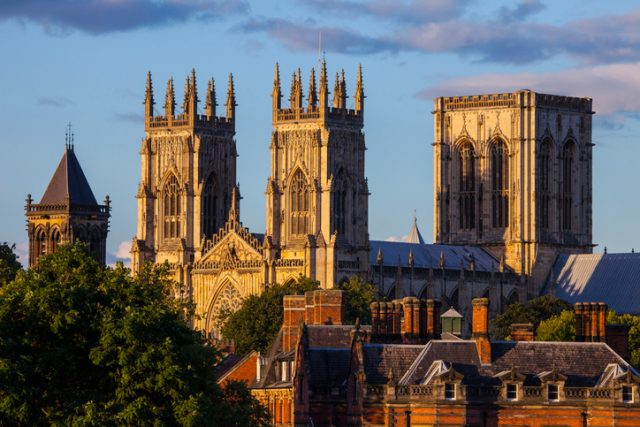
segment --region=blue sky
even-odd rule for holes
[[[23,205],[27,192],[39,200],[62,154],[66,123],[73,122],[76,152],[98,201],[109,193],[113,207],[108,252],[124,256],[136,226],[136,191],[139,178],[139,142],[143,136],[142,105],[147,69],[153,73],[156,100],[162,101],[168,77],[175,77],[178,102],[186,76],[194,66],[202,89],[206,78],[216,78],[219,104],[223,104],[227,73],[234,72],[237,101],[238,178],[242,192],[242,221],[254,232],[264,231],[265,189],[268,173],[271,124],[270,97],[274,63],[278,60],[283,78],[300,66],[305,77],[318,60],[318,33],[331,73],[345,68],[349,94],[353,95],[357,65],[363,65],[366,96],[366,169],[370,190],[370,235],[372,239],[398,238],[408,233],[415,208],[425,240],[432,241],[432,97],[527,89],[543,92],[593,97],[596,113],[594,128],[594,242],[614,253],[640,248],[638,181],[640,138],[640,6],[637,1],[519,1],[441,0],[426,1],[354,0],[259,1],[195,0],[3,0],[0,4],[0,112],[2,155],[0,159],[0,241],[15,242],[24,251],[26,236]]]

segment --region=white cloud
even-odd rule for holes
[[[110,267],[114,267],[117,262],[122,262],[126,267],[130,267],[131,263],[131,257],[130,253],[131,245],[131,241],[122,241],[118,246],[117,250],[113,253],[109,253],[107,256],[107,263]]]
[[[29,247],[28,243],[24,242],[21,242],[16,244],[15,252],[18,257],[18,261],[21,263],[23,268],[28,268],[29,262]]]
[[[403,235],[405,236],[390,236],[384,239],[384,241],[395,242],[406,242],[408,235]]]

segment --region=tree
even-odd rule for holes
[[[509,305],[507,309],[503,313],[496,316],[490,323],[490,334],[494,340],[508,339],[510,331],[510,326],[515,323],[532,323],[535,331],[542,320],[545,320],[555,315],[559,315],[564,310],[571,310],[572,308],[570,304],[551,295],[545,295],[531,300],[525,304],[519,302]]]
[[[190,307],[171,296],[172,283],[164,270],[145,266],[137,276],[131,277],[129,270],[120,265],[113,269],[102,267],[91,256],[84,245],[60,246],[55,254],[41,258],[37,267],[17,276],[13,282],[0,289],[0,425],[62,424],[103,425],[144,424],[165,425],[267,425],[267,411],[238,384],[220,388],[216,383],[215,367],[221,358],[217,351],[205,345],[201,335],[187,325]]]
[[[615,311],[609,310],[607,314],[607,324],[622,324],[630,326],[629,333],[629,349],[631,356],[630,363],[637,368],[640,369],[640,316],[636,316],[629,314],[618,315]]]
[[[16,244],[10,245],[5,242],[0,245],[0,286],[3,286],[15,279],[17,272],[21,269],[21,265],[15,252]]]
[[[558,315],[553,316],[545,320],[541,321],[536,331],[536,341],[558,341],[573,342],[576,338],[576,322],[575,315],[573,310],[564,310]]]
[[[370,304],[377,298],[378,294],[376,287],[369,283],[365,282],[357,276],[353,276],[349,281],[341,284],[338,288],[345,291],[345,310],[343,323],[348,324],[354,324],[358,318],[362,324],[371,324],[371,313]]]
[[[300,295],[308,291],[318,289],[319,283],[305,277],[301,277],[295,282],[283,285],[275,285],[268,287],[261,295],[250,295],[243,300],[239,309],[232,313],[221,313],[219,321],[222,326],[221,330],[223,337],[234,342],[236,353],[243,354],[253,350],[263,352],[270,346],[281,327],[283,320],[283,300],[285,295]]]

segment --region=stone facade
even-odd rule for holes
[[[363,124],[364,96],[361,69],[358,70],[354,110],[346,107],[347,91],[344,71],[337,76],[330,105],[326,66],[323,62],[318,85],[312,68],[306,106],[303,106],[302,78],[299,70],[293,76],[288,108],[282,107],[279,71],[276,64],[273,92],[273,132],[271,140],[271,172],[266,189],[267,209],[266,234],[253,234],[239,220],[239,190],[236,184],[235,101],[233,82],[230,76],[225,117],[216,117],[214,81],[208,84],[205,115],[199,115],[195,71],[187,78],[182,114],[176,114],[172,79],[168,82],[164,116],[155,116],[152,82],[148,74],[145,104],[145,136],[141,145],[142,177],[138,191],[138,231],[132,246],[132,270],[137,271],[143,262],[169,263],[181,287],[176,293],[192,298],[196,306],[195,327],[206,332],[213,338],[218,338],[217,316],[222,310],[236,308],[243,297],[262,292],[269,284],[293,281],[304,275],[319,281],[323,288],[331,288],[339,281],[357,275],[366,278],[369,272],[368,207],[368,189],[364,171],[364,143]]]
[[[442,98],[435,99],[434,118],[434,238],[437,243],[480,245],[499,257],[504,257],[507,266],[525,277],[529,284],[528,297],[537,296],[557,253],[589,253],[592,248],[592,99],[541,94],[526,89],[511,93]]]

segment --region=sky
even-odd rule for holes
[[[157,111],[161,111],[167,79],[174,76],[180,106],[184,79],[195,67],[202,95],[206,79],[216,79],[219,105],[224,105],[227,75],[233,71],[238,105],[236,110],[237,176],[242,191],[241,221],[254,232],[265,231],[265,191],[269,168],[269,147],[271,131],[271,94],[274,64],[279,61],[284,91],[288,89],[287,77],[301,66],[305,89],[310,67],[317,66],[320,54],[325,56],[330,75],[344,68],[352,106],[357,64],[362,64],[365,88],[366,174],[369,180],[369,230],[371,239],[400,239],[409,232],[415,210],[424,239],[432,242],[433,194],[433,97],[513,91],[524,88],[547,93],[585,97],[594,99],[593,232],[595,251],[627,252],[640,246],[638,175],[640,152],[640,1],[562,0],[483,1],[477,0],[306,0],[260,1],[236,0],[5,0],[0,2],[0,147],[0,242],[16,243],[24,264],[27,239],[24,210],[26,194],[39,201],[63,153],[67,123],[71,122],[75,136],[75,151],[98,201],[111,196],[112,214],[107,247],[110,262],[128,257],[129,244],[136,231],[136,193],[140,175],[139,146],[144,135],[143,107],[146,73],[152,71]]]

